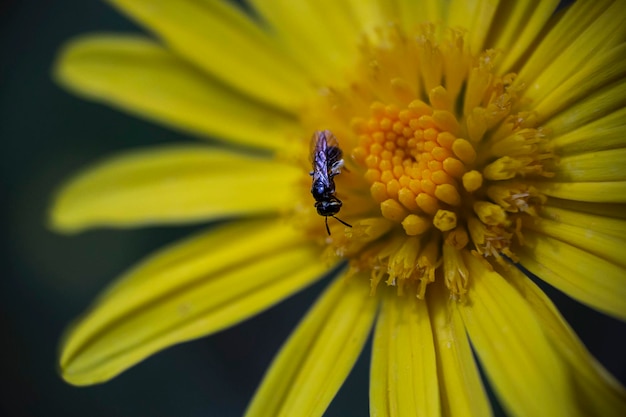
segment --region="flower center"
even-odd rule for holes
[[[513,246],[523,244],[522,229],[525,221],[535,215],[546,198],[525,182],[527,178],[550,176],[551,151],[546,146],[545,131],[535,125],[535,114],[522,111],[515,94],[520,84],[513,74],[499,75],[495,69],[496,52],[486,51],[476,57],[465,48],[461,32],[451,30],[441,42],[435,39],[433,26],[425,26],[410,38],[395,28],[379,34],[381,38],[376,46],[366,45],[363,49],[363,57],[347,87],[331,87],[313,105],[316,111],[306,111],[306,125],[333,130],[344,153],[346,172],[336,176],[337,192],[342,194],[342,216],[353,228],[336,225],[332,237],[325,240],[330,255],[349,258],[352,271],[370,270],[372,291],[382,282],[396,286],[400,295],[410,288],[419,298],[424,297],[427,285],[440,277],[455,296],[463,297],[469,275],[463,259],[463,250],[489,263],[495,261],[505,265],[506,258],[515,261]]]
[[[420,100],[414,100],[404,109],[376,102],[371,105],[371,117],[355,124],[355,129],[359,137],[359,144],[352,153],[355,161],[366,168],[365,178],[371,184],[370,191],[373,199],[380,204],[381,213],[385,218],[401,224],[408,236],[421,235],[433,226],[443,232],[454,229],[457,224],[457,211],[461,205],[463,191],[472,192],[481,187],[482,175],[478,172],[467,169],[476,160],[476,152],[472,144],[465,139],[456,137],[459,133],[459,124],[453,114],[443,110],[436,110]]]

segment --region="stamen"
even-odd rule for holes
[[[452,293],[458,296],[465,295],[469,277],[469,273],[461,254],[460,250],[447,243],[444,243],[443,248],[443,262],[445,285]]]
[[[475,170],[473,170],[464,174],[462,178],[463,186],[467,192],[471,193],[481,188],[483,181],[483,177],[481,173]]]
[[[433,223],[436,228],[443,232],[448,231],[454,229],[457,225],[457,217],[455,213],[447,210],[438,210],[433,220]]]
[[[402,225],[407,235],[412,236],[419,235],[425,232],[430,229],[431,225],[431,221],[427,217],[423,216],[419,216],[415,214],[410,214],[406,216],[402,222]]]
[[[464,227],[458,227],[448,233],[445,240],[447,244],[452,246],[458,249],[462,249],[466,247],[469,242],[469,237],[467,232]]]
[[[484,224],[489,225],[501,225],[505,224],[507,219],[507,215],[502,207],[498,205],[485,201],[478,201],[473,204],[474,211],[479,218]]]
[[[424,299],[427,285],[435,281],[435,272],[441,263],[440,256],[440,240],[436,238],[429,240],[419,257],[417,264],[417,270],[419,278],[419,283],[417,293],[417,298]]]
[[[382,214],[386,218],[399,223],[408,215],[408,211],[394,199],[387,199],[380,205]]]
[[[525,212],[532,215],[536,215],[537,208],[544,204],[548,198],[541,194],[533,187],[517,182],[507,182],[487,187],[487,195],[495,202],[508,212],[516,213],[517,212]]]

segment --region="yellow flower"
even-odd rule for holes
[[[75,385],[103,382],[163,348],[218,331],[255,314],[330,273],[336,277],[279,353],[247,411],[249,416],[321,416],[357,358],[374,326],[370,390],[372,416],[457,415],[485,416],[491,413],[472,350],[508,413],[523,416],[621,415],[626,405],[626,392],[590,355],[543,292],[516,265],[529,271],[582,303],[621,320],[626,319],[625,257],[626,214],[626,8],[623,1],[576,2],[569,9],[556,11],[557,1],[516,2],[360,1],[250,1],[249,13],[226,1],[115,0],[110,2],[154,33],[155,38],[119,34],[84,36],[66,46],[59,59],[55,75],[67,88],[83,96],[201,136],[223,138],[224,146],[179,144],[114,157],[78,176],[59,192],[50,216],[54,228],[70,233],[94,226],[124,227],[159,223],[176,224],[226,218],[227,222],[151,256],[119,278],[69,331],[60,353],[63,378]],[[326,182],[318,201],[341,200],[342,209],[316,212],[311,191],[310,138],[316,134],[344,151],[316,169]]]

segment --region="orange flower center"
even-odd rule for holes
[[[456,227],[457,218],[454,209],[461,206],[464,178],[470,192],[480,187],[482,175],[475,171],[469,172],[468,167],[476,160],[476,152],[470,141],[457,137],[460,126],[452,113],[442,110],[435,110],[420,100],[413,100],[405,110],[392,105],[386,105],[376,102],[371,107],[371,117],[354,126],[359,136],[359,144],[351,153],[357,162],[367,168],[364,176],[371,185],[370,190],[373,199],[380,204],[381,213],[385,218],[401,224],[408,236],[419,235],[428,230],[432,224],[441,231],[447,231]]]

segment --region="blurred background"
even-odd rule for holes
[[[56,235],[46,228],[46,211],[54,191],[71,175],[101,158],[127,149],[193,139],[96,104],[84,102],[63,91],[53,83],[50,74],[56,51],[67,40],[81,33],[99,31],[140,31],[134,25],[102,2],[80,0],[5,0],[0,7],[0,135],[2,141],[2,194],[4,198],[2,223],[3,275],[0,281],[0,378],[0,416],[104,416],[108,417],[167,416],[240,416],[275,352],[323,287],[323,282],[239,326],[210,337],[171,348],[149,359],[106,384],[84,388],[71,387],[60,379],[56,370],[57,345],[65,326],[84,310],[106,284],[132,264],[155,249],[186,235],[195,228],[150,228],[133,231],[97,230],[71,236]],[[610,371],[623,381],[626,377],[626,326],[586,308],[547,288],[550,293],[589,348]],[[369,346],[327,413],[327,416],[367,416]]]

